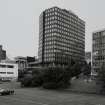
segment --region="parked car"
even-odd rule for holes
[[[0,95],[10,95],[14,94],[14,90],[12,90],[4,89],[0,88]]]

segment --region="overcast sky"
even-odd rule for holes
[[[83,19],[86,23],[86,37],[85,39],[86,51],[91,51],[92,41],[92,32],[98,30],[105,28],[105,0],[0,0],[0,44],[2,44],[4,49],[7,51],[7,55],[10,57],[21,56],[34,56],[38,55],[38,46],[39,28],[39,16],[42,11],[53,6],[57,6],[61,8],[65,8],[66,9],[71,10],[77,15]]]

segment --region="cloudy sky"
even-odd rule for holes
[[[57,6],[61,8],[65,8],[66,9],[71,10],[80,17],[86,22],[86,46],[86,51],[91,51],[92,37],[92,32],[97,30],[104,29],[105,27],[105,11],[104,13],[105,7],[105,0],[0,0],[0,44],[2,44],[4,49],[7,51],[7,55],[10,57],[21,56],[36,56],[38,53],[38,45],[39,27],[39,16],[42,11],[53,6]]]

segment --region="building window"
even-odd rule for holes
[[[7,74],[15,74],[12,72],[7,72]]]
[[[1,68],[5,68],[7,66],[5,65],[0,65]]]
[[[7,65],[7,68],[14,68],[14,66],[12,65]]]
[[[0,68],[14,68],[14,66],[12,65],[6,65],[0,64]]]
[[[0,74],[6,74],[6,72],[0,72]]]

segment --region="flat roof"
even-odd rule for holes
[[[105,31],[105,28],[101,29],[100,29],[93,32],[93,34],[99,32]]]

